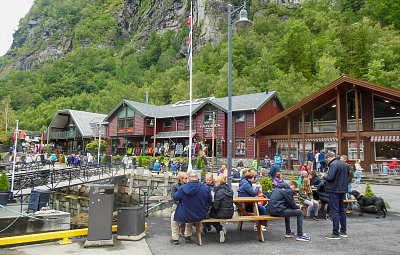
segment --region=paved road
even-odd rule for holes
[[[174,246],[169,244],[170,234],[169,226],[170,222],[168,218],[149,218],[147,221],[149,225],[147,241],[152,253],[156,255],[169,254],[205,254],[209,255],[216,254],[335,254],[400,254],[400,188],[397,186],[385,186],[373,185],[372,188],[376,195],[384,197],[386,201],[390,203],[391,208],[386,219],[376,219],[374,214],[366,214],[360,218],[357,209],[353,214],[348,217],[348,238],[339,240],[328,240],[323,237],[332,230],[332,221],[321,220],[318,222],[304,222],[304,231],[313,239],[307,243],[284,238],[284,221],[273,221],[265,234],[266,243],[260,243],[257,237],[257,233],[253,231],[253,224],[249,223],[245,223],[241,232],[236,231],[236,224],[231,224],[227,225],[227,235],[226,242],[222,244],[219,243],[219,236],[215,231],[207,234],[204,238],[204,245],[200,247],[193,243],[187,245],[181,237],[180,245]],[[294,218],[292,221],[292,230],[295,230],[296,222]],[[358,189],[363,192],[364,190]]]
[[[236,231],[236,226],[232,224],[227,225],[228,234],[225,243],[218,243],[219,237],[215,232],[209,233],[204,237],[204,245],[200,247],[194,243],[185,244],[182,238],[180,245],[174,246],[169,243],[170,235],[170,218],[147,218],[146,222],[150,225],[145,239],[138,242],[117,241],[116,246],[108,248],[94,248],[86,249],[82,248],[83,240],[78,240],[75,244],[62,246],[54,243],[41,244],[3,249],[0,249],[0,255],[47,254],[59,255],[64,254],[133,254],[137,255],[150,254],[160,255],[165,254],[183,255],[198,254],[280,254],[284,255],[297,254],[349,254],[353,255],[362,254],[382,254],[387,255],[400,254],[400,188],[396,186],[383,186],[373,185],[372,189],[379,196],[384,197],[386,201],[390,203],[391,208],[386,219],[376,219],[374,214],[366,214],[361,218],[356,211],[348,218],[348,238],[339,240],[327,240],[323,236],[332,230],[331,221],[321,220],[317,222],[304,222],[304,231],[313,238],[309,243],[284,238],[284,221],[273,221],[265,234],[265,243],[258,242],[257,233],[253,231],[253,224],[245,223],[241,232]],[[292,220],[292,230],[295,230],[295,220]]]

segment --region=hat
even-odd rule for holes
[[[187,172],[187,176],[190,177],[198,177],[198,175],[194,170],[190,170],[188,171]]]
[[[327,154],[326,152],[325,158],[332,157],[330,158],[335,158],[336,156],[337,155],[333,152],[328,152]]]
[[[397,160],[397,158],[395,157],[393,157],[392,160]]]

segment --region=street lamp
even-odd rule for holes
[[[157,126],[156,122],[157,120],[155,116],[154,119],[154,124],[152,119],[149,125],[151,127],[153,127],[153,158],[155,158],[155,154],[156,142],[156,124]]]
[[[245,1],[241,6],[234,6],[228,3],[228,112],[227,143],[227,157],[228,179],[228,183],[230,187],[231,185],[232,158],[232,22],[235,15],[237,13],[240,11],[240,19],[236,22],[236,26],[242,29],[246,29],[252,26],[252,22],[247,18],[246,3]]]
[[[109,123],[107,122],[99,122],[97,123],[98,127],[98,134],[99,138],[98,151],[98,155],[97,162],[99,166],[100,163],[100,155],[101,139],[101,134],[102,125],[106,125]]]

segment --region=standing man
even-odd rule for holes
[[[270,170],[268,174],[271,178],[273,180],[274,180],[277,172],[280,172],[280,168],[279,165],[275,164],[275,163],[272,159],[270,162],[271,166]]]
[[[334,152],[328,152],[326,155],[326,160],[327,160],[329,169],[327,174],[322,177],[326,182],[326,190],[329,195],[329,200],[330,212],[332,217],[333,225],[333,232],[325,236],[325,238],[330,239],[340,239],[340,237],[347,237],[346,220],[346,209],[343,201],[347,192],[348,188],[348,176],[346,164],[338,159],[336,157]],[[340,230],[339,227],[339,222],[340,224]]]

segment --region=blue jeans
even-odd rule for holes
[[[348,188],[347,199],[351,200],[349,199],[351,199],[352,183],[350,183],[352,182],[348,183]],[[353,203],[351,203],[353,202],[349,203],[348,208],[351,209],[353,208]]]
[[[333,223],[333,234],[335,235],[339,235],[339,222],[340,224],[340,232],[345,232],[347,231],[346,224],[346,209],[344,206],[344,202],[343,202],[345,195],[345,193],[329,193],[329,201],[330,211]]]
[[[266,215],[267,212],[266,207],[263,206],[259,204],[257,204],[258,206],[259,214],[262,215]]]

